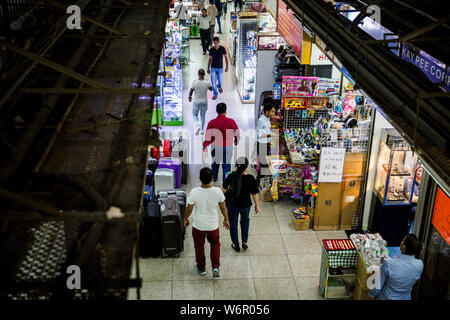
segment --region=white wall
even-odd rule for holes
[[[273,75],[273,68],[275,64],[275,56],[278,50],[257,50],[257,67],[256,78],[255,101],[255,122],[259,118],[259,114],[256,114],[259,112],[260,96],[263,91],[272,91],[273,89],[274,78]]]
[[[376,172],[376,163],[377,161],[380,142],[382,128],[394,128],[385,117],[377,110],[375,118],[372,143],[370,156],[369,167],[369,171],[367,179],[364,210],[363,214],[362,227],[365,232],[368,228],[368,224],[370,212],[371,203],[373,191]]]

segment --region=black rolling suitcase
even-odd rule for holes
[[[144,197],[143,209],[142,214],[142,220],[139,229],[140,238],[139,245],[139,249],[140,257],[144,258],[153,257],[158,257],[162,255],[162,251],[163,243],[161,219],[160,210],[159,204],[155,201],[153,195],[146,194]],[[150,187],[150,193],[154,190]]]
[[[163,190],[158,192],[158,203],[160,207],[162,228],[163,248],[162,252],[163,257],[170,256],[174,256],[179,257],[180,253],[184,250],[184,239],[185,235],[184,220],[184,214],[186,203],[186,195],[185,190],[177,189],[175,190]]]
[[[188,140],[181,135],[183,134],[178,134],[180,135],[176,138],[172,140],[172,151],[171,156],[180,160],[181,166],[181,184],[187,184],[188,164],[188,158],[189,154],[188,149]]]
[[[158,166],[158,160],[154,158],[150,157],[149,156],[148,162],[147,169],[151,171],[154,175],[154,173],[156,170]]]

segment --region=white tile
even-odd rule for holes
[[[276,256],[250,256],[252,271],[254,278],[280,278],[293,277],[288,259],[286,255],[280,255]]]
[[[210,279],[206,280],[201,280],[179,281],[173,281],[172,288],[172,300],[214,300],[214,294],[213,281]]]
[[[288,255],[289,263],[294,277],[315,277],[320,276],[321,255]]]
[[[140,277],[145,281],[155,281],[172,280],[172,265],[175,258],[149,258],[145,259],[139,259],[140,262],[139,267]]]
[[[256,300],[256,295],[253,278],[249,279],[233,279],[223,280],[225,279],[218,280],[214,280],[214,295],[216,300]]]
[[[274,279],[256,279],[254,280],[257,299],[260,300],[295,300],[299,299],[299,297],[294,278],[276,278]]]
[[[149,281],[147,282],[143,282],[140,292],[141,296],[140,297],[141,300],[171,300],[172,281]],[[137,294],[136,289],[129,289],[129,295],[128,300],[137,300]]]
[[[316,236],[313,232],[307,232],[299,231],[295,233],[282,234],[283,241],[288,255],[302,255],[321,254],[322,249],[319,241]]]
[[[299,278],[295,278],[295,280],[300,297],[303,300],[323,300],[323,298],[320,294],[319,287],[319,277],[303,277]]]

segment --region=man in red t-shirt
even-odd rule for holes
[[[233,149],[233,144],[237,145],[240,139],[239,130],[234,120],[230,118],[226,117],[226,113],[227,107],[225,103],[218,103],[216,109],[218,116],[209,122],[205,134],[205,138],[203,145],[204,157],[206,158],[207,147],[211,144],[212,165],[213,181],[216,182],[218,178],[219,165],[222,164],[223,181],[224,183],[226,172],[231,172],[231,161]]]

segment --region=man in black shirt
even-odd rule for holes
[[[214,37],[213,40],[214,44],[209,51],[208,71],[207,69],[208,74],[211,74],[211,79],[213,90],[213,100],[217,99],[218,92],[222,93],[223,91],[222,87],[223,77],[223,58],[225,58],[226,65],[225,72],[228,72],[228,61],[226,49],[220,45],[220,41],[219,37]]]

